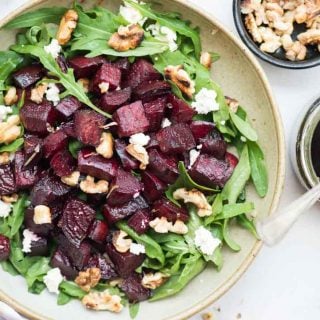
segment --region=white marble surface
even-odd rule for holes
[[[318,205],[303,216],[283,242],[274,248],[263,248],[251,267],[235,286],[208,310],[213,311],[215,320],[231,320],[235,319],[252,320],[268,320],[272,319],[291,320],[309,320],[320,319],[320,302],[319,298],[320,286],[319,276],[320,264],[320,206]],[[320,67],[314,68],[310,70],[294,71],[277,68],[261,62],[263,67],[267,74],[280,108],[284,123],[287,145],[288,146],[292,138],[291,133],[298,115],[304,107],[308,105],[320,95]],[[232,14],[232,0],[190,0],[196,4],[214,15],[236,34]],[[301,194],[303,190],[298,183],[291,168],[289,156],[287,154],[287,171],[285,189],[282,198],[281,205],[286,205]],[[0,0],[0,16],[4,16],[13,9],[28,1],[26,0]],[[199,314],[192,319],[200,319]]]

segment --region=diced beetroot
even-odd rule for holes
[[[57,152],[63,149],[67,146],[68,140],[68,136],[61,130],[59,130],[52,133],[51,133],[44,139],[43,144],[43,150],[45,158],[50,158]]]
[[[154,131],[152,132],[159,130],[161,126],[161,123],[163,119],[166,106],[166,97],[162,97],[157,99],[150,102],[144,104],[144,108],[146,116],[149,121],[149,131]]]
[[[24,166],[25,160],[26,159],[24,154],[23,151],[18,151],[15,153],[14,166],[14,171],[16,186],[17,189],[27,189],[32,187],[39,179],[40,174],[38,166],[28,167],[27,168]]]
[[[130,155],[126,150],[127,144],[125,141],[125,140],[120,139],[116,139],[115,142],[115,150],[117,154],[120,159],[122,165],[124,169],[129,171],[132,170],[139,168],[139,162]]]
[[[128,59],[129,58],[123,57],[125,58],[120,58],[112,63],[112,65],[113,65],[121,70],[122,73],[124,74],[128,73],[129,70],[131,65]]]
[[[76,138],[76,136],[74,128],[74,123],[73,121],[69,121],[69,122],[62,123],[60,126],[60,130],[64,132],[68,137]]]
[[[184,222],[188,221],[189,217],[188,213],[187,212],[184,208],[176,206],[176,205],[167,199],[163,198],[159,200],[158,200],[153,204],[152,211],[153,214],[158,217],[166,217],[168,221],[174,222],[178,220],[180,220]]]
[[[159,148],[159,143],[156,137],[156,133],[152,132],[148,135],[150,136],[150,140],[148,144],[145,148],[147,149],[154,148]]]
[[[223,187],[231,175],[233,170],[229,163],[225,161],[217,159],[211,156],[205,154],[201,154],[193,165],[189,173],[192,179],[196,182],[203,185],[210,187]]]
[[[198,144],[199,139],[203,138],[209,134],[209,133],[215,129],[215,124],[211,122],[206,121],[196,120],[197,121],[192,121],[190,125],[190,128],[195,139]]]
[[[22,123],[26,130],[36,134],[43,135],[47,134],[49,127],[54,125],[58,117],[57,111],[55,109],[52,104],[47,101],[43,101],[42,104],[37,104],[30,101],[26,101],[24,105],[20,111],[20,118]]]
[[[60,101],[56,107],[56,109],[64,118],[68,118],[74,114],[80,107],[81,109],[81,102],[76,98],[72,96],[67,96]]]
[[[129,226],[133,229],[139,234],[142,234],[148,231],[149,227],[149,223],[152,219],[149,210],[143,209],[144,210],[139,210],[129,218],[128,223]]]
[[[59,178],[51,176],[45,176],[37,182],[34,186],[31,192],[31,202],[34,206],[39,205],[49,205],[56,202],[61,202],[64,198],[70,191],[70,187],[62,183]]]
[[[88,265],[87,267],[91,268],[95,267],[100,269],[101,275],[101,279],[104,280],[109,280],[118,276],[114,266],[113,264],[108,257],[103,256],[99,254],[94,254],[89,260]]]
[[[231,153],[227,152],[226,151],[225,159],[230,165],[230,166],[234,171],[234,169],[237,165],[239,161],[237,157]]]
[[[72,266],[69,258],[59,249],[57,249],[52,256],[50,263],[50,265],[54,268],[59,268],[62,274],[63,275],[69,280],[73,280],[77,277],[78,273],[78,271]]]
[[[108,83],[109,85],[109,89],[110,91],[114,90],[118,87],[120,86],[121,80],[121,70],[115,66],[108,63],[107,64],[103,64],[98,70],[95,75],[93,79],[92,86],[93,91],[99,94],[102,90],[98,86],[103,83]]]
[[[8,164],[4,165],[0,165],[0,195],[8,195],[13,193],[17,190],[15,180],[14,174],[12,169],[10,165]]]
[[[64,208],[62,219],[62,229],[65,235],[70,242],[77,247],[79,247],[82,241],[87,235],[91,224],[95,217],[95,210],[94,210],[84,202],[78,199],[71,199],[67,201],[67,202]]]
[[[130,303],[135,303],[141,301],[147,300],[151,295],[151,290],[147,288],[145,288],[142,284],[142,276],[135,272],[134,272],[120,284],[120,288],[122,289],[129,300]]]
[[[56,61],[58,64],[60,68],[63,73],[67,73],[67,71],[69,67],[69,66],[68,62],[63,54],[61,54],[57,57]]]
[[[105,204],[103,207],[103,213],[106,218],[109,225],[111,225],[131,215],[137,211],[141,209],[145,209],[148,208],[148,205],[144,198],[140,196],[138,196],[124,205],[122,206],[118,206],[114,207],[109,205],[110,204]]]
[[[148,131],[149,126],[149,122],[146,117],[144,109],[141,101],[137,101],[133,103],[122,107],[116,110],[113,116],[114,121],[118,123],[118,133],[119,137],[128,137],[134,134]]]
[[[38,236],[38,240],[34,241],[31,242],[31,252],[27,254],[30,256],[43,256],[47,255],[49,251],[48,242],[47,238],[36,235]]]
[[[32,207],[28,207],[25,212],[24,219],[24,223],[26,228],[39,235],[44,236],[48,236],[51,230],[53,230],[53,225],[52,223],[36,224],[34,221],[34,208]]]
[[[108,227],[107,223],[104,221],[98,220],[94,220],[89,230],[88,237],[92,240],[99,243],[104,243],[106,240],[107,235],[109,230]]]
[[[128,252],[124,253],[119,253],[112,244],[108,243],[106,247],[106,251],[108,255],[114,264],[117,271],[120,277],[125,278],[126,278],[137,268],[141,265],[145,258],[145,254],[136,255],[132,253]]]
[[[142,181],[144,185],[143,194],[148,201],[152,202],[160,198],[164,193],[166,189],[167,185],[156,176],[150,172],[145,170],[142,174]]]
[[[27,167],[31,167],[35,165],[39,162],[42,157],[43,152],[42,151],[43,140],[38,137],[34,135],[25,135],[24,140],[24,144],[25,162],[25,166],[27,163]]]
[[[21,69],[15,72],[12,76],[14,83],[19,87],[23,89],[24,89],[30,86],[38,81],[42,78],[44,74],[44,70],[42,66],[38,65],[34,64],[36,65],[31,65],[24,67]]]
[[[172,125],[164,128],[159,131],[156,136],[159,143],[160,150],[165,153],[173,154],[182,153],[190,150],[196,147],[196,144],[189,126],[183,123],[177,123],[179,124]]]
[[[104,180],[111,181],[116,175],[118,167],[118,162],[114,159],[107,159],[99,155],[94,153],[89,149],[82,149],[78,154],[78,170],[82,173]]]
[[[69,58],[69,63],[72,68],[74,69],[74,73],[76,78],[87,78],[92,76],[98,69],[102,64],[106,62],[105,58],[101,56],[98,56],[93,58],[89,58],[82,56],[77,56],[70,59]]]
[[[227,144],[220,133],[216,130],[213,130],[213,131],[203,138],[199,138],[199,142],[202,146],[201,151],[208,154],[213,156],[216,158],[221,160],[224,159],[227,147]]]
[[[137,59],[131,66],[127,76],[125,80],[125,84],[130,87],[135,88],[141,83],[145,81],[154,80],[158,80],[162,79],[162,75],[155,69],[151,63],[144,59]]]
[[[99,107],[103,110],[111,114],[112,113],[117,109],[122,106],[126,104],[130,101],[132,91],[130,87],[124,89],[108,92],[102,95],[99,101]]]
[[[75,133],[78,139],[84,144],[89,145],[95,146],[99,145],[101,136],[106,119],[103,116],[92,110],[83,109],[76,111],[74,119],[74,127]]]
[[[177,162],[173,157],[167,156],[162,153],[156,149],[151,149],[148,151],[149,157],[149,162],[148,169],[155,175],[160,179],[165,182],[170,184],[174,182],[178,177],[179,174],[177,166]]]
[[[119,168],[110,188],[111,192],[109,194],[107,199],[107,203],[112,206],[122,205],[133,199],[135,195],[139,195],[139,194],[142,189],[142,185],[138,179],[130,173]]]
[[[8,259],[10,255],[10,239],[5,236],[0,234],[0,262]]]
[[[165,81],[159,80],[155,81],[146,81],[138,85],[134,90],[134,95],[135,99],[140,100],[144,101],[142,102],[147,102],[155,99],[156,98],[167,95],[171,92],[171,87],[169,83]]]
[[[62,150],[58,152],[51,158],[50,165],[56,175],[60,177],[69,176],[75,169],[75,160],[70,153],[66,150]]]
[[[168,96],[168,102],[171,106],[172,107],[172,111],[170,119],[173,123],[186,122],[187,122],[191,121],[193,117],[196,113],[186,102],[176,97],[176,96],[172,94]]]

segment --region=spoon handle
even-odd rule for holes
[[[270,216],[257,223],[257,231],[262,241],[267,245],[272,246],[279,242],[285,235],[296,221],[300,215],[307,211],[313,204],[319,200],[320,196],[320,183],[314,187],[298,198],[289,205]]]

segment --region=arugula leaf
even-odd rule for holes
[[[233,123],[240,133],[249,140],[252,141],[257,141],[258,137],[256,132],[248,122],[244,120],[235,113],[234,112],[230,112],[230,116]]]
[[[73,298],[65,293],[61,291],[60,291],[57,298],[57,304],[60,305],[65,305],[70,302]]]
[[[9,260],[5,261],[3,261],[0,263],[2,267],[2,269],[6,272],[7,272],[13,276],[19,275],[19,272],[17,271]]]
[[[240,251],[241,249],[241,247],[230,237],[228,225],[229,221],[229,219],[225,219],[223,225],[223,238],[225,242],[229,247],[232,250],[236,252]]]
[[[74,139],[70,141],[68,145],[68,148],[70,152],[75,159],[77,159],[79,150],[83,147],[83,144],[79,141],[75,139]]]
[[[81,299],[86,295],[86,292],[84,291],[77,285],[73,282],[69,281],[64,281],[60,284],[59,288],[61,292],[74,298]]]
[[[137,317],[139,310],[140,304],[138,303],[130,303],[129,306],[129,314],[131,319],[135,319]]]
[[[5,152],[15,152],[21,148],[21,147],[24,143],[24,139],[23,138],[19,138],[17,139],[11,143],[7,145],[4,145],[0,147],[0,153]]]
[[[36,281],[42,282],[43,278],[51,268],[49,265],[50,259],[47,257],[38,257],[38,259],[27,271],[25,277],[28,287],[29,289],[33,286]]]
[[[240,226],[246,229],[251,232],[256,239],[259,239],[259,237],[257,233],[256,228],[253,221],[249,219],[248,218],[245,214],[243,214],[238,216],[237,217],[237,221]]]
[[[215,215],[214,221],[227,219],[246,213],[250,213],[254,208],[254,204],[251,202],[243,202],[245,203],[240,203],[228,204],[224,205],[221,213],[216,216]]]
[[[8,219],[8,223],[10,227],[10,231],[9,238],[13,238],[16,235],[20,228],[23,222],[24,218],[24,212],[27,206],[26,201],[27,203],[28,197],[25,193],[23,195],[19,197],[18,201],[13,204],[13,208],[12,212],[9,216]]]
[[[28,287],[28,292],[35,294],[40,294],[46,287],[44,283],[40,281],[36,280],[32,285],[33,286]]]
[[[206,226],[210,224],[215,221],[215,217],[220,214],[223,210],[223,200],[222,195],[220,192],[216,197],[212,205],[212,213],[210,216],[206,217],[205,216],[204,225]]]

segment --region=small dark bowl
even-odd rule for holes
[[[247,30],[245,26],[244,20],[245,16],[241,12],[240,5],[242,0],[233,0],[233,13],[235,25],[241,39],[251,51],[261,59],[269,63],[283,68],[292,69],[305,69],[314,67],[320,65],[320,53],[316,46],[308,46],[307,56],[305,60],[301,61],[292,61],[288,60],[285,56],[285,52],[283,48],[279,48],[275,53],[271,54],[261,51],[258,44],[254,42],[250,34]],[[293,40],[295,40],[298,34],[305,31],[305,26],[296,24],[295,23],[293,35],[292,33]]]

